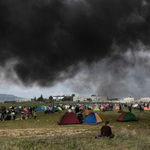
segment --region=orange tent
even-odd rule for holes
[[[101,110],[102,109],[105,107],[101,106]]]
[[[116,105],[115,110],[120,110],[119,106],[117,106]]]
[[[27,111],[27,108],[24,108],[24,111]]]
[[[149,108],[145,107],[144,106],[144,110],[150,110]]]

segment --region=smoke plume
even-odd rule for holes
[[[89,68],[85,78],[92,81],[91,85],[95,83],[97,88],[96,92],[100,91],[104,94],[111,95],[117,94],[117,91],[121,88],[122,93],[126,91],[132,94],[132,93],[126,84],[126,81],[130,82],[131,80],[139,85],[139,82],[144,83],[140,76],[139,76],[137,68],[143,68],[145,76],[142,76],[142,78],[148,78],[147,72],[149,69],[147,62],[149,58],[145,57],[142,60],[142,56],[137,56],[141,51],[144,53],[149,52],[150,38],[150,5],[149,1],[143,0],[112,0],[114,1],[106,0],[43,0],[25,0],[27,1],[19,0],[0,0],[0,66],[5,69],[6,74],[5,78],[14,81],[16,84],[16,76],[22,84],[26,86],[29,86],[35,83],[43,87],[53,86],[55,83],[73,79],[78,77],[82,69]],[[14,61],[13,65],[10,65],[11,69],[6,68],[8,62],[12,62],[13,59]],[[102,68],[104,69],[95,70],[90,66]],[[131,77],[132,71],[135,76],[131,79],[128,78],[128,74]],[[130,53],[131,59],[127,58],[128,51]],[[12,71],[16,74],[15,78],[11,75]],[[87,87],[85,81],[81,86]],[[138,45],[143,45],[145,49],[143,49]],[[97,77],[100,82],[97,83]],[[106,92],[107,87],[109,92]]]

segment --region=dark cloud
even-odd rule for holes
[[[112,0],[114,1],[106,0],[93,0],[95,1],[87,0],[86,1],[80,0],[75,1],[63,0],[19,0],[0,0],[0,54],[0,65],[3,66],[11,59],[17,60],[13,68],[18,77],[25,86],[35,83],[39,84],[41,86],[51,86],[56,82],[64,81],[69,78],[73,78],[79,72],[79,63],[83,62],[88,65],[94,62],[98,62],[105,57],[110,59],[109,63],[121,60],[121,54],[125,53],[129,48],[133,51],[137,51],[134,47],[139,41],[148,47],[150,39],[149,33],[150,35],[150,6],[147,1],[135,0]],[[134,67],[134,61],[127,62],[126,59],[122,59],[124,62],[124,68],[130,66]],[[120,66],[113,66],[112,68],[116,74],[118,74],[123,77],[124,75],[119,72]],[[120,48],[118,52],[115,47],[113,47],[114,43]],[[116,55],[111,55],[116,52]]]

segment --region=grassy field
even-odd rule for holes
[[[0,140],[1,150],[5,149],[6,150],[25,150],[23,149],[30,150],[50,150],[48,149],[57,150],[70,150],[74,149],[79,150],[93,150],[97,149],[108,150],[146,150],[150,149],[150,112],[144,112],[140,114],[139,110],[135,110],[131,111],[138,117],[138,121],[128,122],[120,122],[116,121],[119,115],[118,111],[98,112],[101,117],[103,121],[102,123],[95,125],[86,125],[82,124],[78,125],[58,125],[57,122],[62,114],[63,114],[68,110],[64,110],[57,114],[44,114],[44,112],[37,112],[37,119],[35,120],[30,116],[28,120],[24,120],[4,121],[0,122]],[[100,134],[100,130],[101,128],[107,120],[110,121],[110,125],[115,136],[113,139],[109,140],[110,139],[95,140],[94,137]],[[18,115],[17,118],[21,118]]]

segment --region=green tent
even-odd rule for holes
[[[58,107],[59,110],[62,110],[61,107]]]
[[[60,114],[60,110],[58,109],[56,109],[52,112],[54,113],[55,112],[59,112]]]
[[[88,106],[88,108],[93,109],[92,106]]]
[[[122,121],[120,122],[127,121],[138,121],[138,120],[135,115],[129,112],[124,112],[118,117],[117,121]]]
[[[92,110],[95,111],[99,111],[101,110],[97,107],[96,107]]]
[[[116,104],[113,108],[115,109],[117,105]]]

